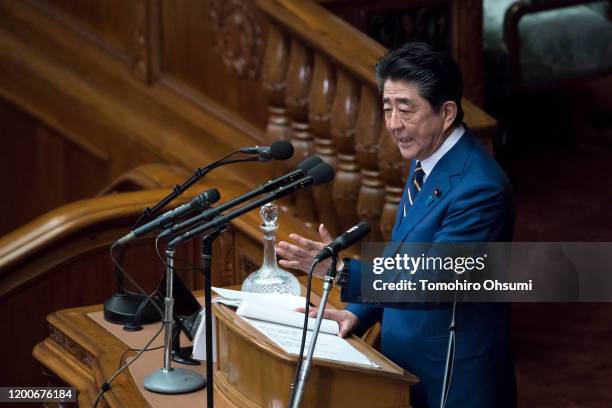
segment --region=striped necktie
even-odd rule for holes
[[[403,211],[404,213],[404,217],[406,216],[409,209],[413,204],[417,196],[421,189],[423,184],[423,180],[425,173],[421,164],[419,161],[417,161],[408,188],[407,194],[409,199],[405,202]]]

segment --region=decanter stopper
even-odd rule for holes
[[[271,203],[267,203],[260,208],[260,215],[264,221],[262,226],[267,227],[273,227],[276,229],[278,226],[277,220],[278,218],[278,208],[275,204]]]
[[[269,203],[262,206],[260,210],[260,215],[263,221],[261,228],[264,238],[263,264],[258,270],[250,274],[244,281],[242,285],[242,291],[265,293],[287,293],[295,295],[299,295],[300,291],[300,286],[296,277],[290,273],[278,267],[275,249],[276,230],[278,229],[278,208],[274,203]]]

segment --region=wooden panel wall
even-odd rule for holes
[[[0,213],[8,215],[0,217],[0,236],[24,224],[34,218],[52,209],[72,201],[93,196],[105,185],[110,182],[112,175],[110,157],[98,149],[77,144],[4,100],[0,99],[0,182],[3,192],[3,198],[0,202]]]
[[[61,18],[64,13],[66,23],[71,24],[70,19],[77,21],[83,27],[79,27],[93,34],[91,38],[97,38],[100,44],[104,44],[117,55],[127,59],[133,49],[135,11],[138,3],[142,3],[142,1],[109,0],[97,1],[65,0],[47,0],[50,6],[55,6],[56,10],[48,7],[49,12],[54,13]],[[79,29],[78,25],[74,23],[73,27]]]
[[[119,60],[127,64],[135,77],[149,83],[161,82],[180,94],[216,112],[230,121],[237,117],[256,128],[264,129],[267,117],[261,86],[259,81],[266,28],[266,21],[257,10],[253,0],[228,1],[210,0],[136,0],[127,2],[119,0],[108,1],[100,0],[86,2],[71,0],[32,0],[37,7],[69,27],[77,33],[90,39]]]
[[[265,20],[257,10],[252,0],[241,1],[231,0],[170,0],[162,2],[160,27],[161,35],[160,74],[162,81],[177,81],[187,86],[182,92],[196,92],[209,98],[260,129],[264,129],[267,117],[267,110],[264,102],[260,79],[266,28]]]

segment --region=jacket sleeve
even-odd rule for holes
[[[359,320],[358,326],[355,330],[356,335],[361,336],[371,326],[381,319],[383,308],[374,304],[369,304],[361,300],[361,271],[362,263],[356,260],[351,260],[349,267],[349,278],[347,284],[341,289],[341,298],[343,302],[348,302],[349,304],[346,309],[356,315]]]

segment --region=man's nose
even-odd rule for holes
[[[400,120],[398,112],[394,110],[392,110],[391,114],[388,118],[387,122],[387,126],[390,131],[399,130],[402,126],[401,120]]]

